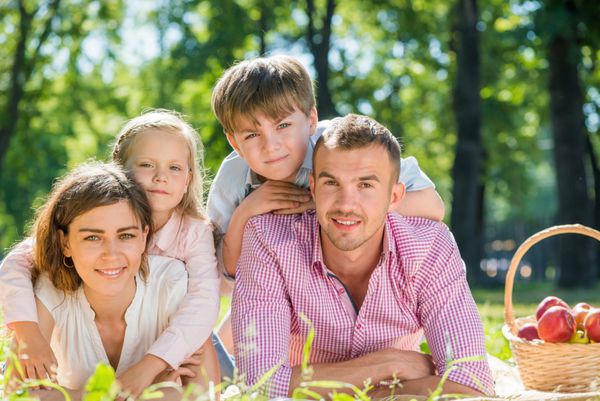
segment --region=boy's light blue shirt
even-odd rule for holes
[[[207,212],[215,227],[215,234],[218,239],[226,232],[233,212],[250,192],[262,184],[257,175],[251,170],[246,162],[234,151],[227,156],[223,161],[212,184],[208,198]],[[425,173],[420,170],[417,160],[412,156],[401,160],[401,171],[399,180],[405,184],[407,191],[416,191],[435,186]],[[312,169],[312,158],[314,146],[329,123],[328,119],[319,122],[316,130],[309,140],[309,145],[302,165],[298,171],[294,183],[298,186],[308,188],[309,184],[309,175]]]

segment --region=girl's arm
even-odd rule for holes
[[[176,257],[184,262],[188,277],[187,292],[171,317],[169,325],[149,349],[148,353],[157,356],[165,361],[173,368],[177,368],[185,358],[194,353],[210,336],[217,320],[218,316],[220,300],[219,293],[220,282],[211,227],[207,222],[196,219],[183,217],[183,221],[188,229],[183,231],[177,240],[184,241],[176,246],[182,248],[183,254]],[[175,257],[168,254],[164,256]]]
[[[14,366],[7,370],[11,372],[11,376],[8,380],[9,385],[6,390],[11,391],[19,389],[19,381],[23,381],[27,378],[32,379],[47,379],[56,380],[55,374],[56,362],[52,364],[46,365],[39,369],[37,375],[35,369],[31,371],[31,366],[26,364],[28,359],[39,359],[35,352],[26,344],[13,335],[11,346],[11,353],[17,356],[18,362],[21,366],[26,377],[22,377],[18,374],[18,370]],[[36,305],[39,322],[38,330],[43,341],[48,345],[50,340],[54,326],[54,320],[45,306],[35,297],[34,301]],[[12,359],[7,361],[7,365],[11,365]]]
[[[36,311],[36,305],[31,278],[33,244],[32,239],[26,239],[12,249],[0,265],[0,303],[3,309],[5,324],[12,330],[19,345],[19,358],[24,371],[28,378],[52,377],[52,373],[48,367],[56,364],[56,359],[38,324],[38,315]]]
[[[206,222],[194,219],[183,219],[188,225],[185,237],[177,239],[184,241],[185,255],[184,261],[187,272],[187,291],[176,307],[170,319],[169,325],[152,345],[142,360],[125,372],[118,378],[124,388],[128,389],[133,394],[138,394],[153,382],[156,376],[166,368],[177,369],[184,360],[202,346],[205,341],[209,339],[218,316],[220,298],[219,293],[220,283],[211,228]],[[176,244],[177,248],[183,244]]]

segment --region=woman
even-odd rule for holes
[[[33,228],[34,264],[33,275],[39,324],[44,336],[49,340],[57,361],[57,382],[77,396],[99,362],[110,364],[118,374],[139,361],[166,326],[187,291],[187,276],[184,266],[179,260],[155,256],[147,257],[146,249],[152,226],[151,210],[143,190],[114,165],[104,164],[92,164],[79,167],[56,184],[46,203],[38,214]],[[156,377],[156,381],[181,379],[183,385],[194,382],[206,388],[209,381],[218,382],[218,368],[215,351],[209,340],[177,370],[163,372]],[[37,390],[42,398],[53,398],[52,391]],[[165,390],[166,398],[177,398],[176,392]]]

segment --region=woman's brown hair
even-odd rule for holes
[[[89,163],[78,167],[56,182],[44,205],[38,210],[32,230],[32,236],[34,240],[34,266],[31,277],[34,282],[43,273],[47,274],[53,284],[58,289],[66,292],[75,291],[83,282],[74,268],[69,268],[73,262],[63,254],[60,235],[60,231],[66,234],[72,221],[78,216],[97,207],[111,205],[123,200],[127,201],[144,230],[147,226],[149,231],[140,269],[140,277],[145,280],[148,273],[147,248],[152,231],[151,209],[144,191],[135,181],[129,179],[121,167],[115,164]]]

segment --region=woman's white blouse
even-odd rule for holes
[[[38,279],[35,288],[35,294],[54,318],[54,326],[50,344],[58,363],[57,379],[59,384],[70,389],[82,389],[88,378],[93,374],[98,363],[101,362],[110,365],[94,320],[95,314],[88,302],[81,286],[76,292],[67,295],[53,286],[48,277],[44,275]],[[133,300],[125,314],[126,328],[123,346],[116,372],[118,376],[139,361],[169,323],[169,319],[177,309],[187,290],[187,274],[183,262],[170,258],[155,256],[149,256],[149,272],[146,283],[136,276],[136,292]]]

